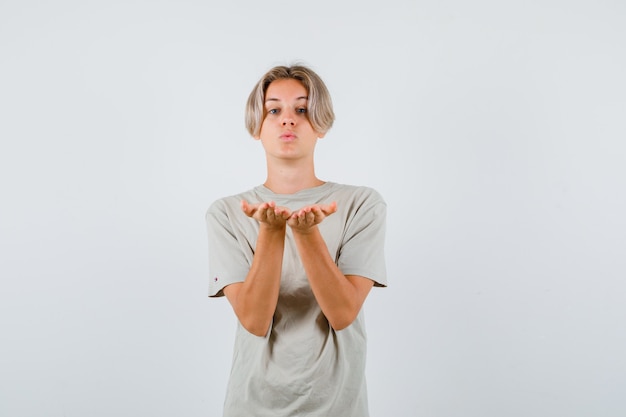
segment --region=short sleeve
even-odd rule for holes
[[[373,280],[376,286],[382,287],[387,286],[387,280],[384,247],[385,247],[386,219],[386,204],[380,195],[372,189],[366,189],[368,192],[354,202],[353,212],[348,220],[337,263],[340,270],[346,275],[359,275]]]
[[[209,286],[209,297],[219,297],[224,295],[223,288],[231,284],[244,281],[250,267],[253,256],[253,246],[246,239],[241,226],[236,220],[237,213],[223,200],[218,200],[210,206],[206,213],[206,219],[208,238],[209,266],[210,279]]]

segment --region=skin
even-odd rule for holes
[[[314,295],[323,312],[333,329],[338,331],[347,327],[355,320],[374,282],[365,277],[343,274],[332,259],[318,227],[322,221],[337,211],[336,203],[307,206],[293,212],[270,201],[254,204],[242,201],[241,206],[243,213],[259,222],[259,232],[253,262],[244,282],[232,284],[224,288],[224,292],[242,325],[251,333],[261,337],[267,335],[278,300],[286,227],[291,228],[298,251]],[[324,134],[314,130],[306,115],[307,91],[299,81],[292,79],[281,79],[271,83],[266,92],[266,115],[259,134],[255,139],[261,141],[266,152],[267,174],[265,186],[277,193],[290,194],[325,183],[316,177],[314,169],[314,150],[318,139],[323,138]]]

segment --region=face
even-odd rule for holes
[[[268,156],[284,159],[298,159],[312,157],[317,139],[324,135],[315,131],[308,120],[307,113],[307,107],[308,101],[306,88],[296,79],[281,79],[272,82],[268,87],[265,96],[265,117],[262,123],[260,133],[256,138],[261,140]]]

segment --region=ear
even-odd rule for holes
[[[326,133],[324,133],[316,132],[317,134],[318,139],[321,139],[325,137]]]

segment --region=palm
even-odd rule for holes
[[[247,201],[243,200],[241,204],[242,211],[249,217],[253,218],[259,222],[267,225],[271,227],[284,227],[287,220],[291,214],[287,208],[276,206],[275,202],[266,202],[255,204],[249,204]]]
[[[336,203],[334,202],[327,205],[314,205],[305,207],[291,214],[286,223],[293,229],[302,232],[308,231],[310,229],[319,224],[327,217],[336,212],[337,208]]]

